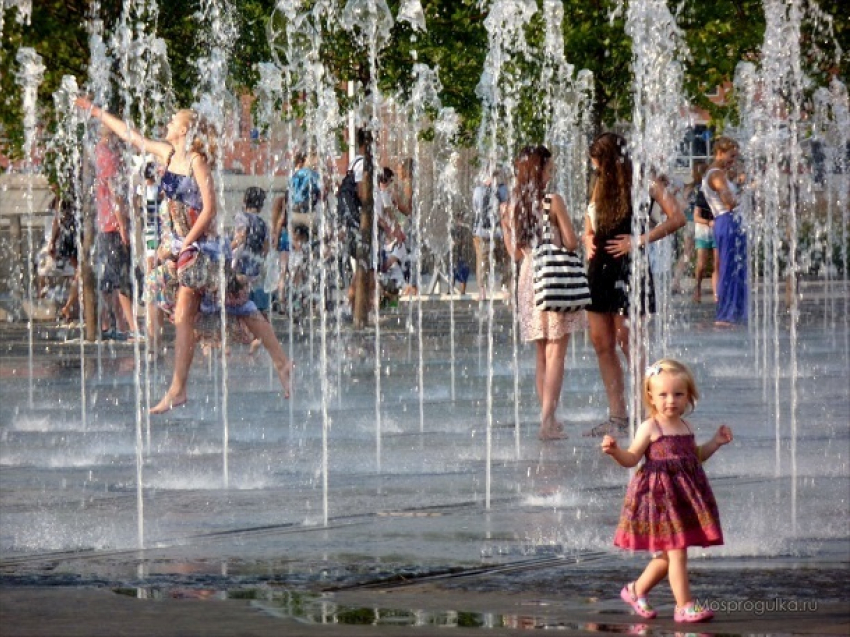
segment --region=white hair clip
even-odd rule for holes
[[[645,373],[645,377],[651,377],[660,374],[663,370],[660,365],[653,365],[646,368]]]

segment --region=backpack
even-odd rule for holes
[[[355,178],[354,169],[357,163],[363,161],[363,157],[358,157],[352,162],[351,166],[347,171],[339,187],[337,194],[337,214],[340,223],[350,228],[354,229],[359,228],[360,222],[360,212],[362,205],[357,190],[357,185]]]
[[[491,216],[492,200],[495,189],[491,186],[485,186],[480,209],[476,211],[476,227],[482,230],[489,230],[491,227]]]
[[[253,253],[261,255],[263,246],[266,240],[267,232],[267,227],[264,221],[257,215],[251,215],[247,215],[246,247]]]
[[[292,175],[290,182],[290,189],[292,193],[292,200],[293,204],[301,206],[305,212],[310,208],[314,206],[318,198],[319,190],[316,181],[315,174],[308,168],[301,168]]]

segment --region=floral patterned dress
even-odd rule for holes
[[[633,477],[628,487],[614,541],[615,546],[632,550],[660,551],[697,546],[723,545],[723,538],[717,505],[706,475],[699,460],[694,435],[665,435],[656,420],[655,424],[660,435],[646,450],[644,463]]]
[[[184,239],[199,217],[203,204],[199,186],[193,174],[183,175],[170,172],[167,165],[161,181],[167,204],[161,207],[161,220],[163,231],[163,246],[172,255],[149,274],[148,297],[171,318],[175,309],[179,285],[186,285],[202,296],[194,327],[197,336],[203,344],[217,345],[221,339],[221,326],[220,297],[224,298],[226,318],[225,324],[229,339],[241,343],[250,343],[253,337],[243,319],[255,315],[262,316],[253,302],[249,298],[251,288],[232,275],[229,265],[231,255],[229,245],[214,235],[204,235],[194,245],[194,250],[180,254]],[[224,295],[219,294],[220,261],[224,259],[225,281]],[[184,256],[196,261],[199,267],[184,267]],[[182,276],[181,269],[188,274]]]

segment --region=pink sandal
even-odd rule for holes
[[[713,618],[714,614],[710,609],[698,606],[692,602],[682,607],[676,607],[674,614],[674,621],[678,623],[696,623],[709,621]]]
[[[648,603],[645,597],[638,597],[635,592],[635,582],[624,586],[620,593],[621,599],[631,607],[635,613],[644,618],[649,619],[655,618],[657,613]]]

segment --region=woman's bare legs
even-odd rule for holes
[[[66,302],[60,312],[61,316],[67,321],[71,321],[73,316],[78,313],[78,305],[79,285],[78,281],[79,271],[76,261],[71,261],[74,268],[74,275],[69,284],[69,294]]]
[[[597,356],[600,373],[605,388],[609,409],[609,416],[626,418],[627,411],[625,397],[625,385],[623,368],[620,362],[617,350],[618,343],[628,361],[629,355],[628,346],[629,330],[625,322],[625,317],[609,313],[587,312],[591,339]]]
[[[569,335],[566,335],[559,340],[542,340],[536,341],[537,347],[536,372],[536,385],[538,396],[541,406],[541,424],[539,436],[543,440],[562,438],[562,425],[556,420],[555,415],[561,394],[564,372],[564,364]]]
[[[693,295],[693,298],[696,303],[701,303],[701,299],[702,281],[705,276],[708,256],[708,249],[704,248],[697,248],[697,260],[695,268],[695,287]]]
[[[278,282],[277,295],[278,304],[281,311],[285,305],[286,280],[288,273],[289,251],[284,251],[279,253],[280,277]]]
[[[159,403],[149,411],[153,414],[161,414],[185,403],[187,398],[186,385],[193,358],[195,347],[194,325],[200,302],[200,295],[189,288],[181,286],[178,290],[175,311],[175,338],[174,349],[175,353],[174,370],[171,386]]]
[[[544,393],[546,370],[546,340],[543,339],[535,341],[536,351],[535,389],[538,400],[542,407]]]
[[[159,355],[160,351],[163,323],[163,311],[151,300],[147,300],[146,309],[147,318],[146,322],[148,343],[149,351],[155,355]]]
[[[695,271],[695,280],[694,301],[700,304],[701,298],[702,280],[707,277],[709,248],[700,248],[697,252],[697,261]],[[716,248],[711,250],[712,256],[712,269],[710,277],[713,296],[716,302],[717,296],[717,285],[719,269],[719,260],[718,251]]]
[[[126,323],[128,329],[135,339],[139,334],[138,327],[134,314],[133,301],[130,297],[119,292],[117,296],[119,305]]]
[[[291,372],[294,365],[286,356],[270,324],[262,315],[257,314],[244,318],[245,324],[253,335],[260,340],[270,355],[280,380],[285,398],[289,398],[291,391]]]

